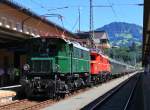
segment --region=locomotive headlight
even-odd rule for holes
[[[55,64],[55,71],[58,72],[60,71],[60,66],[57,64]]]
[[[26,71],[30,70],[30,65],[29,64],[25,64],[23,67],[24,70]]]

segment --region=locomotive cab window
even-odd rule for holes
[[[50,55],[56,55],[58,51],[58,46],[54,44],[49,44],[47,50]]]
[[[95,55],[91,55],[91,60],[96,60],[96,56]]]

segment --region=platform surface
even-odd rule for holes
[[[118,85],[122,82],[126,80],[130,77],[136,74],[138,72],[134,72],[134,73],[127,75],[121,77],[110,81],[102,84],[103,85],[97,86],[99,87],[94,87],[89,90],[79,94],[67,99],[61,101],[55,104],[45,108],[42,110],[79,110],[88,104],[104,94],[110,90]]]
[[[8,97],[12,97],[16,95],[16,92],[7,90],[0,90],[0,98]]]
[[[12,102],[12,97],[15,97],[16,96],[16,92],[7,90],[0,90],[0,106],[3,105],[7,104]]]
[[[14,88],[18,88],[22,86],[20,85],[14,85],[10,86],[0,87],[0,90],[5,90]]]

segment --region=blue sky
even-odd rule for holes
[[[81,18],[81,31],[88,31],[89,29],[89,0],[13,0],[27,8],[28,8],[36,13],[40,15],[47,14],[56,14],[54,13],[60,14],[63,16],[63,25],[62,25],[62,24],[61,20],[56,17],[50,17],[46,18],[48,19],[60,25],[60,26],[64,26],[67,29],[73,32],[76,32],[78,29],[78,25],[79,21],[78,16],[78,9],[80,6]],[[134,4],[143,3],[143,0],[93,0],[93,5],[105,5],[105,6],[113,4],[113,9],[109,7],[94,7],[94,27],[95,29],[101,27],[106,24],[116,21],[126,22],[131,23],[137,24],[142,26],[143,24],[143,7],[141,6],[131,5]],[[59,10],[52,10],[50,9],[59,8],[67,6],[69,7]],[[49,11],[47,10],[51,10]]]

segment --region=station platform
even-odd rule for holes
[[[0,90],[4,90],[17,88],[21,87],[21,85],[14,85],[10,86],[0,87]]]
[[[59,102],[52,105],[43,109],[44,110],[79,110],[90,103],[91,102],[98,98],[99,97],[103,95],[107,92],[109,91],[121,83],[134,75],[138,73],[139,72],[135,72],[130,74],[129,74],[116,79],[114,79],[108,82],[101,84],[100,86],[94,87],[89,90],[82,93],[76,95],[72,97],[59,101]]]
[[[3,105],[7,104],[12,102],[12,98],[16,96],[16,92],[7,90],[0,90],[0,106]]]

